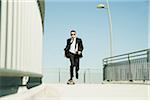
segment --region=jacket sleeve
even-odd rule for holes
[[[82,40],[80,39],[79,47],[79,51],[83,51],[83,49],[84,49]]]
[[[65,48],[64,49],[64,50],[68,50],[69,48],[69,41],[70,43],[69,39],[67,39],[67,43]]]

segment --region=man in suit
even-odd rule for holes
[[[68,51],[68,56],[65,56],[70,59],[70,64],[71,62],[70,69],[70,78],[67,83],[68,84],[72,83],[73,85],[74,83],[73,79],[74,75],[74,67],[75,69],[76,75],[76,79],[78,79],[79,75],[78,77],[79,65],[79,60],[82,56],[83,47],[82,40],[81,39],[77,37],[77,32],[75,30],[71,30],[70,34],[71,36],[71,38],[67,39],[67,44],[64,50],[66,51],[64,52]]]

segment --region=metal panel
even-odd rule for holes
[[[1,1],[1,28],[0,39],[1,37],[0,42],[0,68],[4,68],[5,67],[6,68],[5,64],[6,65],[5,59],[6,61],[6,37],[7,23],[6,25],[7,21],[7,17],[8,18],[7,15],[8,9],[7,11],[8,7],[8,2],[5,0],[3,1]],[[6,16],[6,17],[2,17],[2,16]]]

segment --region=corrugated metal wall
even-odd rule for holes
[[[1,12],[0,39],[0,68],[11,69],[23,71],[26,71],[38,73],[42,73],[42,56],[43,32],[42,21],[38,5],[36,0],[2,0],[1,3]]]

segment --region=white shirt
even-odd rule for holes
[[[72,42],[72,44],[71,43],[70,50],[69,50],[71,53],[76,54],[77,51],[78,50],[78,44],[76,44],[76,38],[74,38],[74,40],[72,38],[70,42]],[[75,45],[77,45],[75,46]],[[72,42],[73,41],[73,42]]]

